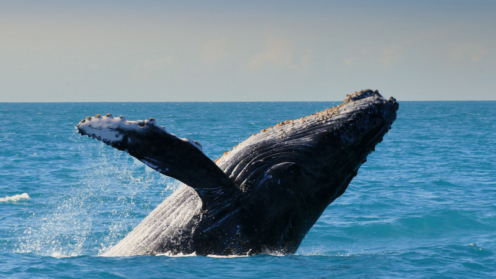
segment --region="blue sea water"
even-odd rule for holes
[[[146,256],[111,258],[98,256],[120,240],[156,206],[176,189],[179,183],[153,171],[128,155],[76,133],[74,126],[86,116],[110,112],[131,119],[144,119],[153,117],[170,132],[199,141],[210,158],[215,159],[252,134],[283,120],[298,118],[337,104],[330,102],[239,103],[0,103],[0,278],[117,278],[274,277],[309,278],[324,277],[379,278],[496,278],[496,102],[400,102],[398,117],[390,132],[369,157],[343,196],[329,206],[308,234],[295,255],[260,255],[249,257]]]

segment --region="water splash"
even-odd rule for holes
[[[24,194],[20,194],[12,196],[7,196],[3,198],[0,198],[0,203],[3,202],[10,202],[14,203],[20,201],[24,201],[29,200],[31,199],[29,195],[26,193],[22,193]]]
[[[19,241],[14,250],[18,253],[33,253],[41,255],[59,257],[85,255],[98,255],[107,251],[121,239],[145,217],[153,208],[178,187],[179,183],[172,179],[159,174],[147,168],[140,162],[126,154],[109,148],[99,143],[89,147],[87,142],[83,142],[73,137],[71,141],[80,142],[79,154],[83,154],[83,161],[74,180],[74,184],[63,187],[63,191],[56,196],[50,197],[46,203],[42,205],[42,212],[32,214],[28,221],[29,226],[20,233]]]
[[[183,257],[195,257],[197,256],[196,252],[194,252],[190,254],[185,254],[181,253],[175,254],[168,252],[164,253],[156,254],[156,256],[174,257],[182,258]]]

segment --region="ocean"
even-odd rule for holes
[[[135,120],[153,117],[171,133],[199,141],[210,158],[215,159],[251,135],[279,122],[308,115],[340,103],[336,102],[184,103],[0,103],[0,278],[169,278],[224,277],[352,278],[495,278],[496,272],[496,102],[403,102],[399,100],[398,117],[390,131],[361,168],[344,194],[330,205],[307,235],[295,255],[260,255],[249,257],[206,257],[190,255],[172,256],[144,256],[113,258],[99,256],[119,241],[158,205],[178,187],[179,183],[148,168],[130,156],[89,138],[78,135],[74,126],[86,116],[110,113]]]

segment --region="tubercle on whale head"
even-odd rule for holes
[[[262,129],[259,133],[253,134],[250,138],[256,137],[262,134],[270,131],[274,129],[289,125],[291,130],[298,129],[298,126],[307,125],[311,125],[310,120],[315,119],[322,121],[327,122],[331,121],[332,117],[337,115],[340,113],[340,109],[353,102],[370,97],[378,96],[382,97],[378,91],[378,90],[365,89],[363,90],[357,91],[352,94],[347,95],[347,97],[344,101],[344,103],[327,109],[323,111],[312,114],[298,119],[292,120],[286,120],[279,123],[271,127]],[[224,153],[221,157],[215,160],[216,163],[222,163],[222,159],[226,159],[226,156],[231,154],[231,151],[229,151]],[[395,107],[395,111],[398,110],[398,104],[395,98],[391,97],[388,101]],[[233,150],[239,146],[240,145],[233,146]]]
[[[348,96],[348,102],[340,106],[329,122],[323,121],[316,121],[312,124],[309,124],[310,128],[319,131],[312,136],[315,143],[316,148],[321,151],[320,156],[315,156],[316,165],[325,165],[331,167],[336,167],[335,163],[326,161],[328,157],[338,156],[340,159],[346,158],[350,160],[355,160],[354,157],[360,157],[359,161],[365,160],[367,156],[388,131],[395,119],[399,105],[393,97],[387,100],[381,96],[377,90],[362,90]],[[353,168],[357,169],[361,164]]]

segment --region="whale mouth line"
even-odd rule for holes
[[[356,161],[357,157],[363,156],[363,151],[367,149],[369,146],[374,144],[374,143],[381,134],[384,135],[384,131],[393,123],[389,121],[394,121],[395,115],[390,115],[392,116],[388,117],[383,126],[368,142],[361,147],[359,148],[359,152],[358,152],[349,159],[344,166],[344,167],[348,166],[352,162]],[[367,155],[365,155],[366,159]]]
[[[374,141],[379,137],[379,135],[383,134],[384,131],[389,128],[392,124],[391,120],[394,121],[394,119],[395,115],[391,115],[385,122],[385,124],[369,141],[364,145],[366,146],[370,144]]]

